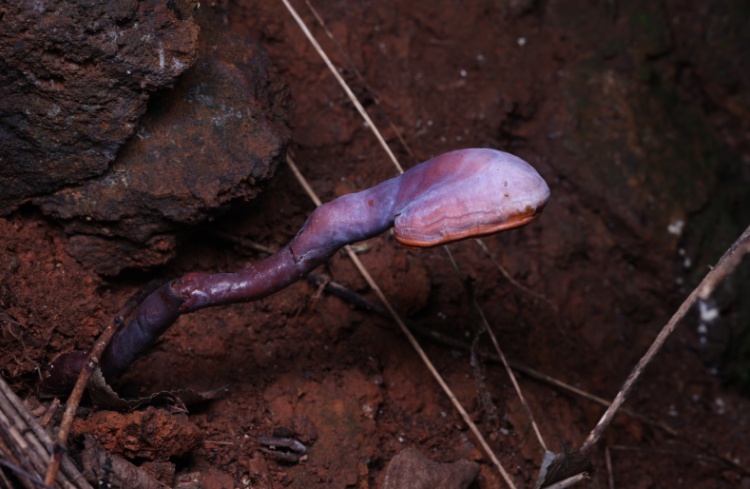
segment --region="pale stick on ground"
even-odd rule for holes
[[[750,227],[748,227],[740,237],[735,241],[701,282],[691,293],[666,325],[662,329],[647,351],[634,368],[611,404],[602,416],[581,447],[580,452],[587,453],[598,440],[615,415],[617,411],[627,398],[645,369],[660,350],[680,321],[692,307],[699,298],[707,298],[722,280],[731,274],[739,264],[745,254],[750,253]]]

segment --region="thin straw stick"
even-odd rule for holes
[[[403,320],[388,300],[378,285],[361,262],[351,246],[347,245],[344,248],[352,261],[388,311],[430,372],[448,397],[461,416],[464,421],[477,438],[479,442],[511,489],[517,489],[512,480],[475,424],[442,377],[408,328]],[[302,186],[316,205],[317,207],[322,203],[288,154],[285,159]]]
[[[376,137],[381,145],[385,150],[395,167],[398,169],[399,173],[403,173],[403,169],[385,141],[382,135],[369,116],[348,85],[338,72],[332,62],[309,30],[304,22],[295,9],[291,5],[288,0],[281,0],[297,23],[303,32],[325,63],[338,82]]]
[[[527,287],[514,279],[506,269],[498,261],[494,253],[492,253],[481,238],[475,238],[474,240],[477,244],[485,253],[496,267],[510,284],[527,294],[530,295],[547,303],[556,314],[558,312],[557,307],[548,299],[543,295]]]
[[[485,330],[490,337],[494,347],[508,375],[524,409],[529,418],[534,432],[543,450],[547,452],[547,446],[539,429],[532,412],[521,390],[520,386],[504,353],[500,347],[498,340],[488,321],[484,312],[472,294],[470,297],[473,305],[479,314]],[[461,274],[458,265],[448,247],[449,246],[443,246],[456,273],[460,278]]]
[[[328,38],[332,41],[339,53],[345,60],[349,67],[366,90],[371,94],[376,105],[381,105],[381,101],[379,96],[376,92],[367,82],[352,60],[346,53],[328,28],[322,17],[318,13],[309,0],[305,0],[306,5],[326,34]],[[401,131],[386,114],[386,120],[401,144],[403,148],[409,155],[412,159],[416,158],[410,146],[405,139]]]

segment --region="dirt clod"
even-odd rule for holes
[[[124,455],[130,459],[165,460],[190,453],[201,441],[203,437],[201,430],[184,415],[171,414],[164,410],[149,407],[144,410],[125,414],[109,411],[99,411],[84,419],[79,419],[74,423],[73,433],[90,433],[102,447],[111,452]]]

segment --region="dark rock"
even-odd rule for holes
[[[118,0],[109,2],[49,0],[44,2],[4,2],[0,7],[0,86],[4,87],[0,101],[0,194],[0,214],[7,214],[31,196],[42,195],[96,176],[107,170],[122,143],[133,134],[138,119],[145,110],[149,94],[157,89],[171,84],[196,59],[198,28],[191,19],[181,20],[167,2],[159,0]]]
[[[142,268],[163,263],[173,256],[180,231],[211,216],[235,199],[251,199],[258,193],[257,182],[272,176],[288,138],[288,130],[284,122],[288,97],[286,86],[277,76],[264,49],[252,39],[229,32],[212,10],[203,9],[196,16],[201,28],[197,62],[179,79],[173,90],[165,90],[154,95],[132,138],[121,149],[113,165],[101,176],[34,200],[44,212],[63,220],[66,231],[72,235],[68,250],[81,261],[93,267],[99,274],[114,275],[126,268]]]

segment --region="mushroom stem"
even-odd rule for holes
[[[117,376],[152,346],[159,336],[175,322],[179,316],[205,307],[256,300],[282,290],[328,260],[342,246],[376,236],[393,227],[397,241],[408,247],[419,248],[431,247],[463,239],[490,234],[524,225],[536,218],[549,200],[549,188],[541,177],[528,163],[510,154],[490,149],[466,149],[446,153],[414,167],[403,174],[364,191],[343,196],[317,207],[291,242],[279,252],[238,272],[213,274],[191,273],[162,286],[146,298],[131,321],[116,334],[102,356],[99,364],[106,378]],[[53,392],[67,391],[75,381],[86,357],[86,351],[60,355],[47,370],[43,388]]]

